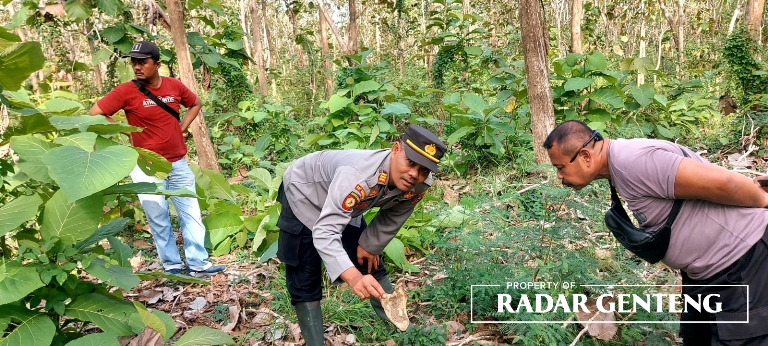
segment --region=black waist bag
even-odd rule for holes
[[[665,255],[668,249],[671,235],[671,228],[680,210],[684,200],[676,199],[664,225],[655,232],[649,232],[643,229],[635,227],[622,205],[614,186],[610,184],[612,205],[605,215],[605,224],[622,246],[629,250],[637,256],[650,263],[655,263],[661,260]],[[688,156],[683,150],[683,156]]]

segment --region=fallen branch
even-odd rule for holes
[[[533,188],[540,186],[549,182],[549,179],[548,179],[541,182],[530,186],[518,191],[517,190],[518,194],[522,194],[522,193],[527,191]]]
[[[597,311],[584,325],[584,327],[580,332],[575,338],[569,346],[575,346],[578,341],[588,330],[589,322],[592,322],[600,313],[600,311]]]

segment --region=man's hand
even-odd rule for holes
[[[377,269],[379,266],[379,255],[374,255],[370,253],[359,245],[358,244],[357,251],[357,259],[359,265],[363,265],[363,260],[367,260],[367,273],[371,273],[373,269]]]
[[[344,281],[349,285],[353,293],[361,299],[375,298],[380,299],[382,295],[386,293],[381,286],[373,276],[369,274],[367,275],[362,275],[356,268],[352,267],[343,272],[340,277]]]

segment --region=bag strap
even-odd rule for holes
[[[155,95],[151,92],[140,82],[136,80],[132,80],[133,84],[146,96],[156,103],[155,104],[159,106],[171,115],[174,116],[180,123],[180,114],[175,110],[169,106]]]
[[[613,207],[614,211],[618,213],[620,217],[621,217],[629,221],[629,217],[622,205],[621,201],[613,184],[609,180],[609,184],[611,192],[611,199],[613,203]],[[671,228],[671,227],[675,220],[678,215],[684,201],[683,199],[675,199],[675,201],[664,225]],[[685,157],[690,157],[681,147],[680,149]]]

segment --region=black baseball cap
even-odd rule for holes
[[[135,43],[131,49],[128,53],[122,56],[124,58],[132,57],[135,58],[151,58],[155,60],[155,61],[159,61],[160,55],[158,47],[154,44],[150,42],[146,41],[140,41]]]
[[[416,125],[409,125],[406,129],[402,139],[404,149],[407,158],[427,168],[433,172],[437,172],[437,165],[447,150],[447,148],[439,138],[423,127]]]

